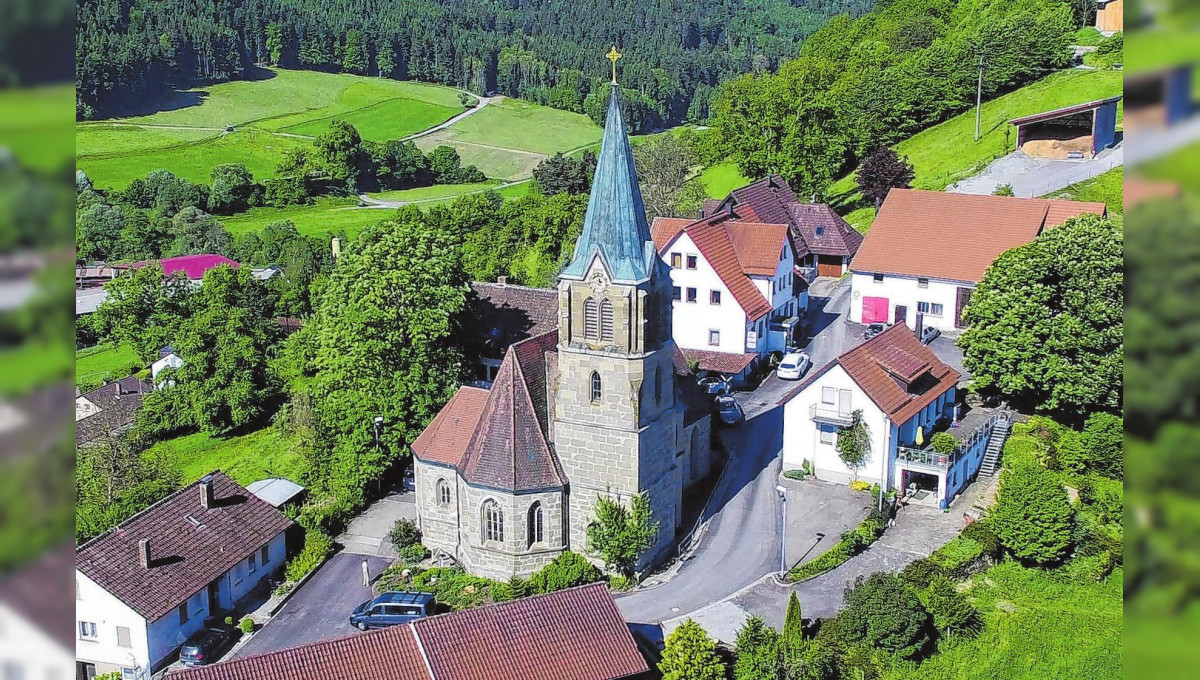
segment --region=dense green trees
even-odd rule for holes
[[[660,522],[653,520],[649,498],[644,494],[636,494],[627,506],[605,494],[597,498],[593,519],[587,528],[588,549],[602,559],[609,568],[626,577],[633,576],[639,559],[654,543],[660,527]]]
[[[1048,230],[1031,243],[1006,252],[993,263],[974,292],[963,316],[969,326],[958,341],[964,352],[964,362],[977,389],[999,393],[1029,407],[1055,413],[1078,422],[1095,411],[1117,412],[1121,404],[1123,356],[1123,237],[1120,228],[1096,215],[1085,215]]]
[[[799,58],[782,64],[777,74],[748,75],[723,82],[712,104],[711,120],[719,155],[735,159],[742,173],[755,178],[771,172],[782,174],[800,195],[821,194],[830,181],[869,150],[887,146],[967,108],[974,99],[979,57],[984,59],[984,96],[989,98],[1022,85],[1068,63],[1067,43],[1074,28],[1071,3],[1064,0],[1021,0],[999,3],[982,0],[897,0],[857,19],[835,17],[803,43]]]
[[[765,625],[764,621],[756,616],[750,616],[739,630],[735,640],[736,656],[733,672],[733,680],[779,680],[782,669],[782,660],[780,648],[779,635],[775,630]]]
[[[1066,492],[1054,474],[1035,465],[1021,465],[1006,469],[1002,474],[999,497],[991,517],[991,522],[1005,549],[1019,559],[1041,565],[1058,563],[1066,556],[1071,543],[1072,525],[1072,511]]]
[[[183,314],[190,288],[187,281],[179,277],[164,277],[162,267],[157,263],[151,263],[125,274],[106,284],[107,300],[95,311],[92,326],[99,336],[131,346],[143,365],[148,365],[158,358],[159,349],[168,344]]]
[[[652,220],[656,217],[696,217],[706,196],[705,189],[693,169],[699,164],[688,143],[673,134],[662,134],[632,149],[647,219]]]
[[[538,163],[532,172],[533,178],[539,191],[545,195],[552,195],[561,193],[580,194],[588,193],[596,164],[596,155],[590,151],[586,151],[578,158],[566,157],[560,152]]]
[[[666,639],[661,659],[658,666],[664,680],[725,680],[726,674],[725,664],[717,654],[715,643],[710,639],[702,627],[693,620],[689,619],[674,630]]]
[[[838,630],[848,642],[865,644],[875,649],[891,653],[903,658],[910,658],[924,651],[932,640],[929,616],[914,592],[896,575],[884,571],[870,576],[847,589],[845,595],[846,607],[838,616]]]

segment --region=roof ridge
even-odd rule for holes
[[[183,486],[158,500],[110,528],[104,532],[95,536],[76,547],[76,554],[100,540],[114,533],[124,530],[124,526],[159,506],[175,498],[201,481],[206,477],[219,474],[224,476],[236,485],[243,487],[218,468],[202,476],[193,482]]]

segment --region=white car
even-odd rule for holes
[[[798,380],[806,373],[811,366],[811,358],[806,354],[800,352],[785,354],[778,367],[776,373],[778,378],[785,380]]]

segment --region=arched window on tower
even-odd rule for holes
[[[447,506],[450,504],[451,498],[450,488],[448,482],[444,479],[439,479],[436,486],[437,500],[438,504],[442,506]]]
[[[597,372],[593,371],[590,378],[591,386],[591,401],[596,402],[600,400],[602,395],[602,385],[600,376]]]
[[[593,340],[598,340],[600,336],[600,315],[599,306],[597,302],[594,298],[588,297],[584,304],[584,334],[586,339]]]
[[[504,520],[503,513],[499,506],[492,500],[486,500],[483,506],[482,519],[483,526],[482,528],[483,540],[487,541],[504,542]]]
[[[530,507],[528,511],[527,526],[527,545],[530,547],[544,541],[543,517],[542,506],[540,502],[534,502]]]
[[[603,342],[612,342],[613,338],[613,307],[611,302],[607,298],[600,303],[600,340]]]

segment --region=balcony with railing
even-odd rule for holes
[[[919,467],[930,468],[942,471],[946,470],[957,459],[958,450],[949,454],[940,453],[931,449],[917,449],[906,447],[897,447],[897,460],[901,463],[906,464],[911,467]]]
[[[815,422],[841,426],[849,426],[852,422],[852,417],[850,413],[841,412],[837,407],[833,406],[817,404],[810,405],[810,418]]]

